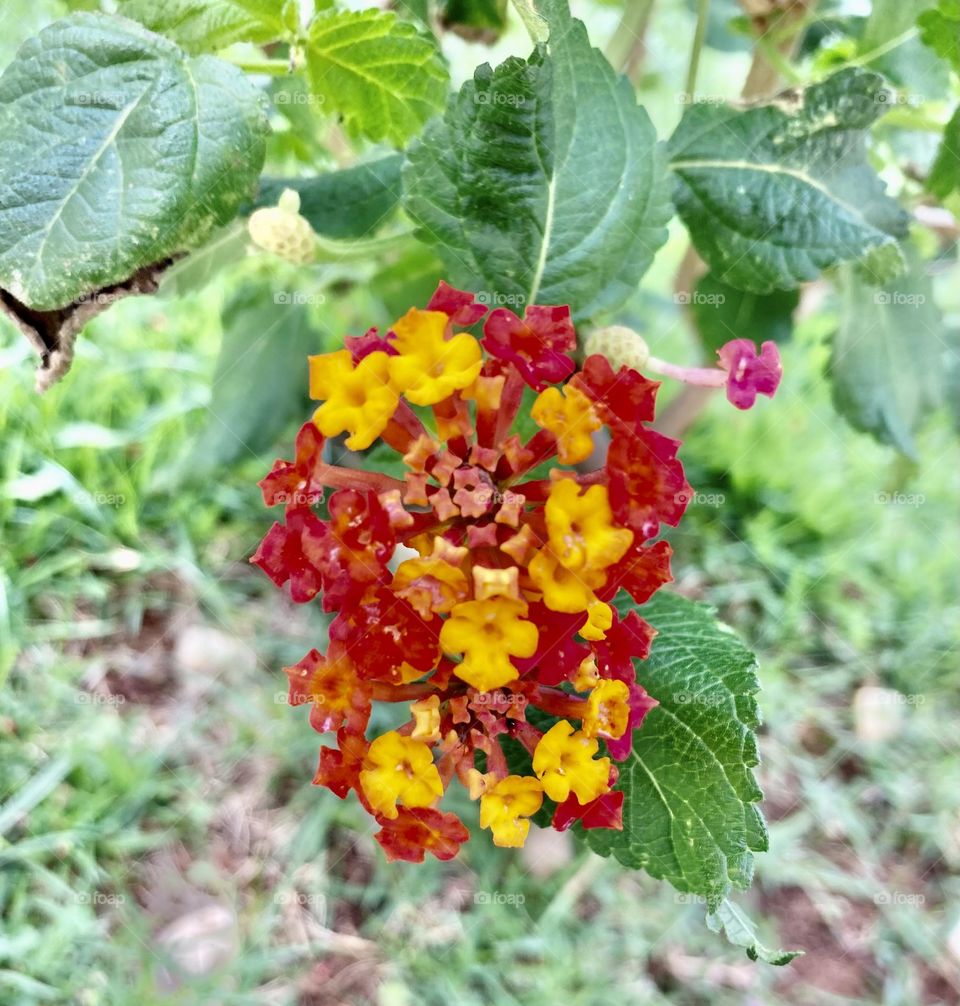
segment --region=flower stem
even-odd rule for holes
[[[698,0],[696,27],[691,49],[685,88],[685,95],[688,105],[692,100],[694,96],[701,52],[704,44],[710,5],[710,0]]]

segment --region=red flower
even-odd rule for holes
[[[490,315],[484,325],[483,347],[494,357],[513,366],[527,384],[537,391],[543,390],[546,382],[555,383],[562,381],[574,371],[574,361],[563,353],[575,349],[576,336],[568,307],[543,307],[531,305],[526,308],[523,320],[507,308],[497,308]]]
[[[739,409],[745,410],[752,407],[758,393],[773,398],[782,377],[782,365],[777,345],[771,341],[763,342],[759,356],[753,342],[748,339],[736,339],[727,343],[718,350],[720,367],[728,373],[726,385],[728,400]]]
[[[399,860],[416,863],[423,862],[426,850],[441,860],[451,860],[457,855],[462,844],[469,839],[469,832],[456,815],[431,808],[402,808],[395,819],[383,822],[383,828],[373,836],[384,850],[388,861]]]

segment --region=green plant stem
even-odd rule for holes
[[[908,29],[885,43],[850,61],[847,65],[854,66],[865,66],[909,41],[918,35],[918,30],[915,26]]]
[[[402,246],[412,235],[412,231],[404,231],[396,234],[357,241],[338,241],[316,235],[317,247],[316,262],[335,262],[355,260],[373,257]]]
[[[710,0],[698,0],[696,27],[691,50],[685,88],[685,96],[688,103],[692,100],[695,90],[701,52],[704,44],[710,5]]]
[[[234,62],[237,67],[247,73],[275,76],[283,76],[292,72],[290,61],[286,59],[266,59],[253,61],[243,60]]]
[[[620,21],[607,46],[606,53],[607,59],[617,71],[628,72],[634,56],[638,49],[642,49],[644,37],[655,0],[634,0],[627,4]]]

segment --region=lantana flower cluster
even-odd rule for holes
[[[425,310],[412,308],[382,336],[373,328],[341,350],[309,358],[310,394],[322,404],[298,434],[294,461],[277,461],[261,485],[267,505],[284,505],[284,520],[273,525],[252,560],[300,603],[319,597],[325,610],[335,613],[325,654],[313,649],[287,670],[291,703],[309,705],[311,726],[334,741],[321,749],[314,782],[345,798],[352,791],[380,827],[375,836],[389,859],[453,858],[469,835],[458,815],[438,805],[455,782],[479,803],[479,820],[498,846],[523,846],[533,816],[548,814],[554,828],[622,828],[623,793],[615,789],[617,766],[631,751],[633,734],[656,703],[637,682],[634,660],[647,658],[656,631],[634,610],[622,617],[610,602],[623,589],[640,606],[670,578],[670,544],[655,540],[662,524],[677,525],[692,494],[677,456],[679,442],[651,430],[658,384],[625,366],[615,372],[605,355],[590,355],[575,369],[576,334],[567,306],[528,306],[522,318],[504,307],[489,311],[470,294],[441,283]],[[359,452],[381,441],[403,458],[403,478],[328,463],[325,441],[343,435],[348,448]],[[368,739],[373,702],[397,703],[402,725]],[[591,468],[595,433],[605,426],[610,436],[604,462]],[[529,408],[528,437],[513,430],[519,414]]]

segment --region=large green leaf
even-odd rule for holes
[[[544,4],[551,26],[550,42],[525,61],[512,57],[494,70],[484,65],[450,102],[443,120],[435,120],[409,152],[404,174],[407,208],[422,239],[437,247],[454,282],[523,303],[568,304],[579,319],[619,305],[633,291],[665,237],[670,211],[663,156],[651,124],[626,78],[618,77],[599,51],[591,47],[583,23],[570,17],[564,2]]]
[[[342,115],[348,128],[375,140],[387,140],[400,147],[442,107],[447,89],[447,72],[435,43],[419,33],[412,24],[399,20],[394,13],[368,10],[359,12],[326,12],[316,17],[310,25],[306,42],[307,67],[311,88],[324,102],[326,107]]]
[[[239,41],[266,42],[282,38],[290,28],[295,28],[298,20],[297,4],[288,0],[184,0],[121,0],[117,12],[136,21],[149,29],[172,39],[188,52],[212,52]]]
[[[835,406],[856,429],[867,432],[909,456],[916,458],[914,434],[928,413],[944,403],[947,393],[946,381],[957,365],[956,346],[951,346],[934,299],[931,281],[921,263],[913,262],[909,271],[893,282],[880,287],[871,286],[853,269],[845,269],[841,276],[842,308],[829,366]]]
[[[238,70],[211,57],[187,58],[175,44],[126,19],[90,14],[76,14],[54,24],[26,42],[0,79],[0,285],[30,309],[60,309],[102,288],[125,281],[138,270],[197,244],[234,216],[241,202],[249,196],[264,160],[265,114],[259,95]]]
[[[865,157],[866,129],[889,107],[880,75],[850,67],[806,89],[787,93],[766,104],[743,109],[719,104],[695,104],[688,108],[670,141],[671,165],[676,177],[675,202],[697,248],[722,282],[758,293],[790,288],[817,277],[821,270],[843,262],[896,255],[896,239],[905,235],[907,216],[884,192],[885,186],[869,166]]]
[[[746,887],[752,878],[753,852],[767,849],[766,827],[756,804],[762,795],[751,771],[759,762],[755,734],[760,717],[754,694],[758,688],[755,658],[729,629],[717,622],[708,608],[662,591],[642,608],[643,617],[660,631],[648,660],[636,662],[638,681],[660,704],[649,713],[634,737],[634,751],[622,765],[618,787],[625,792],[623,831],[590,830],[584,833],[592,848],[633,868],[641,868],[683,891],[702,895],[715,910],[733,885]],[[616,602],[622,612],[633,603],[625,595]]]
[[[376,230],[397,206],[401,192],[400,171],[403,158],[399,153],[370,162],[310,178],[293,179],[267,178],[262,179],[256,202],[257,206],[275,205],[285,187],[296,190],[301,197],[300,212],[319,234],[336,239],[362,238]]]

